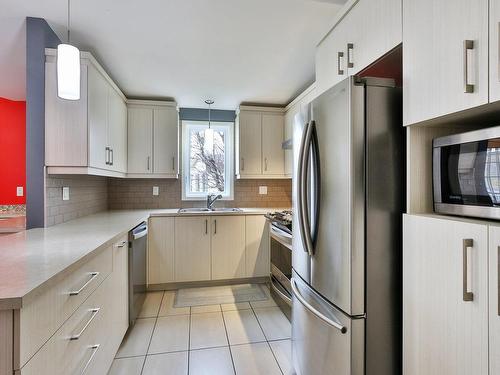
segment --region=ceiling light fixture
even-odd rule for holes
[[[70,44],[70,0],[68,0],[67,15],[67,44],[62,43],[57,46],[57,80],[58,98],[70,100],[80,100],[80,52],[78,48]]]

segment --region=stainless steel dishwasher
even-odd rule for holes
[[[145,300],[147,283],[146,278],[146,262],[147,240],[148,227],[147,222],[143,222],[129,232],[129,307],[129,323],[130,325],[134,324]]]

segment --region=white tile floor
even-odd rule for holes
[[[268,301],[250,302],[180,308],[173,307],[175,292],[149,292],[137,323],[127,334],[123,341],[108,375],[154,375],[159,374],[178,375],[261,375],[290,375],[294,374],[291,364],[291,327],[288,320],[270,297]]]

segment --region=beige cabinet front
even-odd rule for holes
[[[488,0],[418,0],[403,0],[403,103],[404,111],[403,118],[405,126],[488,103]],[[494,66],[499,64],[495,61]]]
[[[153,113],[149,108],[133,107],[128,107],[128,173],[133,174],[148,174],[152,173],[152,158],[153,146],[152,142],[153,132]]]
[[[246,237],[246,277],[268,277],[270,273],[270,264],[269,227],[266,218],[260,215],[246,216],[245,239]]]
[[[262,163],[262,170],[264,175],[269,175],[284,176],[284,151],[282,148],[282,143],[284,140],[284,118],[283,114],[264,114],[262,116],[262,154],[263,158]]]
[[[153,116],[153,150],[154,154],[153,159],[153,173],[169,174],[175,177],[178,173],[178,113],[175,107],[171,107],[169,108],[160,108],[154,109]]]
[[[427,216],[404,215],[403,247],[403,374],[408,375],[423,375],[465,374],[488,375],[488,226],[484,225]],[[495,355],[498,359],[498,350]]]
[[[153,217],[149,219],[148,248],[148,284],[160,284],[174,281],[174,249],[175,221],[174,217]]]
[[[212,231],[211,242],[211,248],[212,280],[230,279],[237,278],[241,278],[245,277],[245,216],[213,216],[211,219],[212,223],[211,227]]]
[[[211,280],[211,250],[210,246],[211,226],[210,216],[193,216],[191,217],[176,217],[175,220],[175,280],[177,282]]]
[[[262,148],[261,139],[262,135],[261,114],[257,112],[245,111],[241,111],[239,115],[239,174],[247,176],[260,175],[262,172]]]

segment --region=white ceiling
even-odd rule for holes
[[[314,66],[315,46],[331,27],[331,23],[343,0],[75,0],[71,1],[72,24],[72,42],[81,49],[92,52],[128,97],[161,98],[174,97],[181,107],[204,107],[204,100],[209,97],[215,100],[214,108],[233,109],[241,102],[286,104],[302,89],[314,80]],[[0,0],[0,96],[18,100],[25,99],[25,16],[45,18],[61,39],[66,39],[66,0]]]

